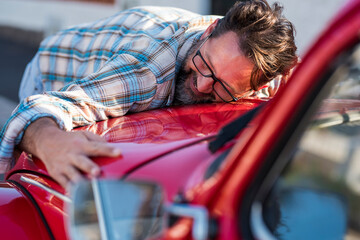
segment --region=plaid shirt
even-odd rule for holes
[[[81,25],[62,31],[55,35],[47,38],[41,43],[37,56],[27,68],[38,68],[39,75],[29,77],[40,79],[43,89],[50,92],[31,96],[23,100],[17,108],[2,130],[0,138],[0,170],[4,171],[12,159],[14,148],[20,142],[26,128],[33,122],[41,117],[51,117],[58,123],[59,127],[65,130],[70,130],[75,127],[89,124],[112,117],[121,116],[129,112],[137,112],[167,106],[172,103],[174,94],[174,77],[191,46],[198,41],[203,32],[217,17],[213,16],[201,16],[181,9],[156,7],[146,7],[127,10],[110,17],[91,23]],[[52,91],[62,87],[61,91]]]

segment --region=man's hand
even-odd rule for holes
[[[36,156],[43,161],[50,175],[64,187],[66,187],[69,183],[78,181],[82,178],[80,170],[92,177],[97,177],[100,173],[100,168],[88,157],[97,156],[115,157],[121,154],[120,150],[108,144],[102,137],[87,131],[67,132],[60,130],[56,123],[51,118],[40,118],[31,124],[26,130],[23,138],[19,146],[21,150],[23,150]]]

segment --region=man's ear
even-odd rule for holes
[[[219,21],[219,19],[216,19],[205,31],[203,34],[200,39],[204,39],[205,38],[212,33],[212,32],[218,23]]]

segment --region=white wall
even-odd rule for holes
[[[347,0],[276,0],[268,0],[269,3],[280,2],[284,7],[284,14],[295,26],[297,34],[296,35],[296,42],[299,49],[300,56],[305,53],[305,52],[314,40],[324,29],[327,25],[330,19],[346,4]]]
[[[98,4],[76,2],[58,1],[25,0],[0,0],[0,25],[12,26],[28,30],[43,31],[50,33],[56,31],[60,28],[94,20],[103,17],[111,15],[119,10],[117,7],[112,5]]]
[[[125,5],[125,8],[133,7],[134,6],[147,5],[166,6],[177,7],[185,9],[201,14],[209,14],[210,12],[210,4],[211,4],[210,0],[120,0],[121,4]]]
[[[94,20],[111,15],[120,10],[126,8],[139,5],[158,5],[179,7],[203,14],[209,13],[210,9],[210,0],[117,0],[115,5],[96,4],[77,2],[43,0],[0,0],[0,25],[14,26],[30,30],[45,31],[47,35],[52,33],[58,29],[77,24]],[[284,5],[284,13],[287,18],[293,22],[297,30],[296,41],[299,48],[300,55],[302,55],[313,41],[316,36],[321,32],[336,12],[345,4],[346,0],[277,0]],[[275,0],[267,0],[272,4]]]
[[[208,0],[116,0],[116,4],[104,4],[64,1],[38,0],[0,0],[0,25],[11,26],[27,30],[44,31],[46,35],[53,33],[62,28],[99,19],[100,18],[109,16],[125,8],[142,5],[149,5],[170,6],[184,8],[202,14],[208,14],[210,8]]]

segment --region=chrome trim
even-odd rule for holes
[[[65,202],[71,203],[72,202],[70,198],[63,194],[35,180],[24,176],[21,176],[20,179],[21,180],[34,186],[36,186],[48,192],[49,193],[54,195],[59,198]]]
[[[209,227],[209,219],[208,212],[206,208],[202,206],[187,204],[172,204],[167,206],[166,207],[166,211],[172,214],[180,216],[189,217],[193,218],[194,220],[192,231],[194,240],[204,240],[208,239]]]
[[[95,204],[98,217],[99,225],[100,229],[101,237],[102,240],[109,240],[108,235],[105,220],[103,205],[102,198],[100,193],[100,189],[99,182],[97,179],[93,178],[91,181],[91,183],[93,191]]]

